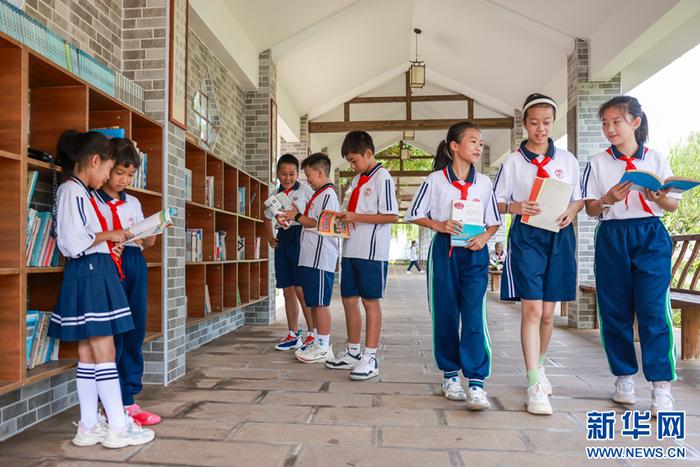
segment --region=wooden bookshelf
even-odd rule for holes
[[[186,201],[186,229],[203,229],[202,261],[187,261],[186,268],[187,322],[188,326],[267,298],[268,247],[263,238],[263,202],[269,190],[266,184],[229,163],[203,147],[188,139],[185,152],[185,167],[192,171],[192,199]],[[226,260],[218,260],[215,256],[215,231],[226,231],[225,241],[227,253]],[[213,177],[214,185],[213,204],[206,197],[206,177]],[[245,257],[239,260],[237,253],[238,235],[245,237]],[[205,313],[205,292],[208,288],[211,305],[211,313]],[[260,256],[255,258],[255,240],[259,236]],[[245,188],[245,198],[239,196],[239,188]],[[238,202],[245,203],[242,209]]]
[[[126,136],[135,140],[142,151],[148,153],[147,189],[129,189],[130,193],[139,198],[147,215],[164,207],[162,195],[163,126],[101,91],[71,73],[0,33],[0,93],[3,97],[3,112],[0,118],[0,176],[4,182],[0,194],[0,206],[4,219],[0,232],[0,292],[4,298],[0,304],[0,394],[34,383],[75,368],[78,348],[75,343],[61,342],[59,360],[28,370],[26,366],[26,311],[33,309],[51,312],[56,301],[64,267],[27,267],[26,260],[27,171],[39,171],[39,180],[50,183],[52,176],[52,164],[28,158],[28,146],[54,154],[58,136],[67,129],[87,130],[94,127],[117,126],[124,128]],[[162,245],[160,237],[155,246],[146,251],[149,287],[147,336],[150,341],[162,335]]]

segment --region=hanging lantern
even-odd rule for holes
[[[415,28],[414,30],[416,41],[415,60],[410,60],[409,77],[409,84],[411,88],[423,88],[425,84],[425,63],[418,60],[418,37],[422,32],[420,28]]]

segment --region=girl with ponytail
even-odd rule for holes
[[[444,374],[442,388],[444,396],[451,400],[467,401],[467,408],[471,410],[483,410],[491,407],[483,387],[491,369],[491,345],[488,331],[485,304],[489,258],[486,243],[500,227],[501,220],[489,177],[477,172],[476,165],[482,153],[483,143],[480,130],[472,122],[460,122],[450,127],[445,139],[438,145],[433,166],[434,172],[427,177],[416,194],[404,219],[435,231],[428,258],[428,275],[429,303],[433,320],[434,336],[433,349],[437,366]],[[479,227],[483,232],[470,238],[464,247],[452,247],[451,235],[460,235],[463,230],[462,224],[453,218],[453,209],[468,209],[477,213]],[[465,393],[458,374],[460,370],[468,381],[469,391]],[[460,320],[462,332],[460,337]]]
[[[636,400],[633,377],[639,371],[635,353],[633,325],[635,314],[638,322],[644,376],[652,385],[651,415],[656,416],[659,411],[674,410],[670,382],[676,379],[675,364],[676,358],[672,327],[670,297],[672,241],[660,219],[664,212],[671,212],[677,209],[680,196],[667,190],[654,192],[648,190],[634,191],[630,182],[620,183],[621,178],[627,170],[640,170],[653,173],[663,180],[673,175],[667,157],[645,145],[648,135],[647,118],[636,98],[629,96],[618,96],[603,104],[599,110],[603,131],[611,145],[604,151],[592,157],[584,171],[581,183],[587,213],[601,221],[596,231],[594,259],[598,313],[602,341],[612,373],[617,376],[611,400],[624,404],[634,404]]]

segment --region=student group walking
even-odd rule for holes
[[[436,150],[432,171],[417,191],[403,219],[434,231],[427,262],[428,306],[433,320],[433,351],[437,367],[443,372],[442,393],[450,400],[465,401],[467,409],[484,410],[490,407],[485,385],[491,373],[492,350],[487,321],[486,292],[490,259],[486,244],[500,227],[505,213],[514,215],[508,238],[501,291],[502,300],[521,301],[522,315],[520,332],[528,384],[524,399],[529,413],[552,414],[549,396],[555,391],[545,373],[544,362],[552,332],[552,317],[556,302],[576,299],[575,237],[571,223],[582,209],[599,221],[595,244],[595,269],[601,338],[615,382],[611,399],[622,404],[635,403],[634,375],[639,371],[633,341],[633,318],[638,318],[644,376],[652,385],[651,413],[674,409],[670,383],[677,378],[669,299],[671,240],[659,217],[678,208],[679,195],[665,191],[635,191],[620,179],[626,170],[648,170],[663,179],[672,175],[667,157],[646,146],[648,121],[636,98],[617,96],[601,106],[599,115],[609,147],[592,158],[581,174],[575,156],[555,146],[550,136],[558,105],[547,96],[533,93],[523,104],[523,121],[528,137],[503,163],[494,182],[475,169],[484,147],[480,129],[469,121],[452,125]],[[68,260],[49,330],[49,336],[78,343],[77,389],[81,416],[73,443],[79,446],[101,445],[116,448],[149,443],[156,435],[147,426],[159,423],[160,417],[139,407],[133,398],[140,393],[144,364],[141,349],[145,334],[147,307],[147,267],[142,251],[155,243],[151,237],[123,245],[130,235],[126,229],[144,219],[139,200],[124,192],[139,166],[138,150],[128,139],[107,139],[101,133],[68,131],[58,141],[57,152],[65,179],[58,189],[55,209],[57,244]],[[347,371],[351,380],[364,381],[380,375],[378,357],[392,224],[400,219],[394,181],[388,170],[375,160],[373,139],[365,131],[353,131],[346,135],[341,153],[354,172],[348,204],[341,208],[331,177],[331,159],[324,153],[311,154],[300,163],[294,155],[284,154],[277,162],[278,192],[285,192],[293,206],[287,211],[265,214],[268,243],[274,248],[276,285],[284,291],[288,333],[274,348],[291,352],[302,363],[321,363],[329,370]],[[539,204],[528,200],[535,179],[553,177],[574,187],[556,233],[529,225],[522,219],[540,214]],[[331,297],[340,253],[340,291],[346,319],[347,347],[336,356],[331,345]],[[480,231],[462,246],[453,246],[451,238],[462,233],[463,225],[453,217],[453,207],[459,204],[477,211]],[[323,211],[336,211],[343,222],[352,225],[347,239],[319,235],[317,225]],[[305,334],[298,326],[302,315],[306,325]],[[308,184],[298,181],[302,169]],[[364,310],[364,349],[361,342]]]

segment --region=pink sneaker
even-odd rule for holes
[[[142,426],[148,426],[157,424],[161,422],[161,417],[153,413],[146,411],[142,410],[138,404],[134,404],[126,408],[126,413]]]

